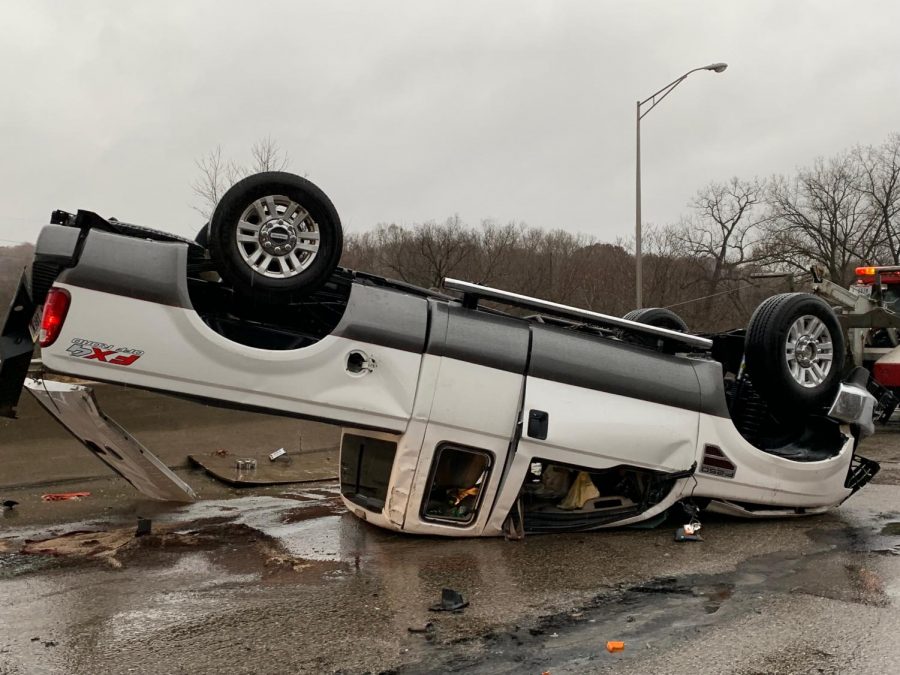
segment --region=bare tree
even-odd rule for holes
[[[476,268],[470,271],[472,281],[482,284],[502,284],[516,273],[515,252],[522,230],[525,226],[512,223],[500,226],[486,219],[481,225],[481,230],[478,234],[478,244],[472,252],[472,257],[469,261]]]
[[[868,146],[855,148],[854,155],[860,166],[859,189],[867,198],[876,220],[878,233],[883,240],[885,249],[884,253],[895,265],[900,263],[900,134],[893,134],[879,147]]]
[[[766,240],[757,248],[761,260],[788,269],[807,269],[812,262],[822,265],[835,282],[848,284],[853,275],[853,265],[858,261],[871,259],[880,246],[879,221],[874,216],[864,193],[858,189],[862,172],[859,162],[850,154],[845,153],[828,160],[818,159],[811,168],[802,168],[794,179],[779,177],[771,181],[767,196],[769,213],[765,230]]]
[[[225,191],[239,179],[239,172],[231,161],[223,158],[221,146],[217,146],[215,149],[194,161],[200,175],[191,184],[192,190],[200,202],[192,207],[202,214],[205,218],[209,218],[219,199]]]
[[[438,288],[445,277],[454,276],[476,282],[501,286],[508,290],[620,316],[633,309],[634,257],[628,242],[600,243],[589,237],[562,231],[548,231],[519,224],[495,225],[487,220],[478,228],[471,228],[453,216],[443,222],[406,226],[382,225],[369,232],[351,234],[346,238],[342,264],[348,267],[383,275],[421,286]],[[685,253],[679,227],[648,227],[646,231],[645,294],[650,305],[661,306],[676,305],[691,327],[700,330],[740,327],[745,322],[749,312],[761,299],[757,290],[747,285],[729,288],[729,296],[715,298],[713,302],[696,302],[697,297],[704,301],[707,278],[692,255]],[[731,298],[731,289],[739,300]]]
[[[280,147],[277,142],[273,140],[270,135],[254,143],[251,147],[251,156],[252,160],[249,167],[242,167],[243,176],[252,173],[268,171],[282,171],[286,169],[290,162],[287,152]]]
[[[690,205],[693,211],[692,215],[682,221],[676,236],[682,251],[693,259],[699,276],[705,283],[705,291],[708,297],[705,307],[706,311],[711,311],[714,299],[721,290],[722,282],[740,282],[741,267],[747,260],[757,237],[763,217],[758,207],[764,195],[764,184],[757,180],[742,180],[734,176],[728,183],[712,182],[699,191]]]
[[[424,264],[423,279],[428,287],[439,288],[445,276],[453,276],[454,272],[472,250],[473,234],[462,222],[457,214],[447,220],[443,225],[428,223],[415,230],[416,250]]]
[[[239,180],[251,174],[266,171],[282,171],[289,166],[289,155],[269,136],[254,143],[250,149],[250,162],[242,164],[223,156],[221,145],[195,161],[199,176],[191,184],[192,190],[199,203],[192,207],[208,219],[224,192]]]

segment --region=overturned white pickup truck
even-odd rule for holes
[[[758,308],[747,329],[703,337],[689,334],[679,318],[667,310],[641,310],[621,319],[450,279],[444,294],[337,267],[341,246],[340,222],[330,200],[308,181],[280,172],[246,178],[228,192],[195,242],[90,214],[56,212],[38,240],[30,283],[23,281],[0,338],[0,413],[13,416],[38,330],[47,371],[144,388],[219,404],[342,424],[340,491],[348,510],[366,521],[392,530],[450,536],[492,536],[509,533],[599,529],[651,520],[679,502],[742,516],[764,517],[819,513],[842,502],[871,479],[879,465],[854,453],[860,438],[872,432],[872,397],[866,392],[867,371],[843,372],[843,338],[830,308],[814,295],[790,294],[772,297]],[[99,411],[84,388],[33,380],[28,386],[69,430],[143,492],[159,498],[192,498],[191,490]]]

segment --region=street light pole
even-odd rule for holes
[[[642,235],[641,212],[641,169],[640,126],[641,119],[645,116],[682,82],[692,73],[703,70],[721,73],[727,68],[727,64],[719,62],[702,67],[693,69],[683,75],[645,99],[637,101],[636,110],[636,197],[635,220],[636,264],[635,276],[636,286],[636,309],[642,308]],[[649,102],[650,106],[642,112],[642,107]]]
[[[636,289],[636,301],[635,308],[638,309],[642,308],[642,259],[641,194],[641,161],[640,138],[641,101],[637,101],[636,110],[636,186],[635,229],[636,263],[635,277]]]

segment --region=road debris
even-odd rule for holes
[[[622,641],[608,641],[606,645],[607,651],[611,653],[623,651],[625,647],[625,643]]]
[[[283,448],[279,448],[279,449],[269,454],[268,457],[270,461],[274,461],[286,454],[286,450]]]
[[[4,500],[2,503],[3,510],[11,510],[18,505],[18,502],[14,500]]]
[[[702,536],[698,534],[702,526],[698,517],[699,509],[693,504],[683,501],[682,506],[689,518],[689,522],[675,531],[675,541],[678,542],[692,541],[696,542],[703,541]]]
[[[137,521],[137,528],[134,536],[137,537],[145,536],[151,534],[152,527],[152,523],[151,519],[143,518],[139,517]]]
[[[421,627],[408,627],[408,632],[418,634],[429,634],[434,633],[435,629],[433,622],[427,622]]]
[[[464,600],[462,594],[453,589],[443,588],[441,595],[441,602],[428,608],[432,611],[445,611],[456,612],[460,611],[469,605],[469,602]]]
[[[234,466],[240,471],[255,471],[257,467],[257,460],[250,458],[237,459]]]
[[[27,540],[20,551],[25,554],[31,554],[81,557],[103,559],[118,567],[118,562],[113,560],[116,553],[133,539],[132,531],[123,529],[116,529],[107,531],[74,531],[55,537],[43,540]]]
[[[224,454],[217,452],[189,455],[189,461],[203,469],[214,478],[226,484],[238,487],[247,487],[335,480],[337,476],[337,448],[329,447],[310,451],[301,457],[287,452],[276,461],[268,460],[270,453],[262,453],[258,455],[242,452],[240,456]],[[243,469],[237,466],[237,459],[244,461],[251,460],[256,463],[253,470]]]
[[[559,505],[559,509],[572,510],[582,509],[588,501],[598,498],[600,494],[587,472],[580,471],[563,501]]]
[[[91,492],[83,492],[52,493],[42,495],[41,499],[46,502],[58,501],[79,500],[82,498],[91,496]]]

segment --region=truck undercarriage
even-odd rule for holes
[[[800,371],[800,398],[779,398],[776,375],[747,373],[753,344],[765,345],[777,327],[699,336],[449,279],[443,293],[337,267],[316,289],[278,303],[261,302],[222,280],[207,248],[195,242],[82,212],[74,216],[57,211],[39,239],[30,282],[23,279],[0,338],[0,413],[12,417],[33,350],[37,315],[41,320],[43,363],[48,372],[139,387],[220,405],[327,421],[343,426],[340,475],[342,497],[351,513],[387,529],[448,536],[480,536],[604,528],[652,520],[683,499],[703,507],[751,517],[816,513],[840,503],[871,478],[878,466],[854,454],[858,438],[871,432],[872,397],[865,391],[866,372],[854,372],[841,382],[826,328],[829,315],[805,296],[769,303],[765,321],[809,328],[809,334],[788,343],[784,372]],[[152,453],[95,408],[88,390],[43,378],[29,381],[26,388],[97,456],[146,494],[161,499],[192,499],[192,491],[153,462]]]

